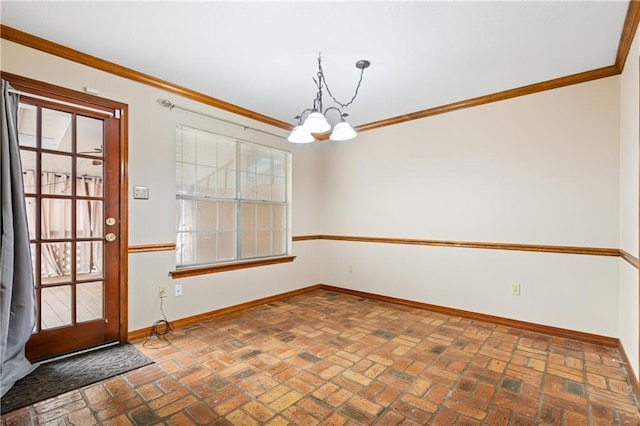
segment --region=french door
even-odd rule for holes
[[[113,109],[107,110],[31,94],[21,91],[18,118],[18,133],[21,155],[35,287],[37,319],[35,327],[26,348],[27,357],[32,360],[44,359],[111,342],[122,340],[121,319],[121,256],[120,153],[120,121]]]

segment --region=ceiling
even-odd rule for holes
[[[612,65],[615,63],[629,1],[428,1],[372,2],[350,1],[327,2],[155,1],[129,2],[1,1],[0,22],[4,25],[201,93],[287,123],[295,124],[294,116],[311,107],[317,89],[312,79],[317,73],[317,58],[320,51],[326,80],[332,93],[343,103],[351,99],[360,76],[354,62],[363,59],[371,60],[355,102],[345,109],[353,126],[364,124]],[[325,108],[333,105],[325,90],[324,97]]]

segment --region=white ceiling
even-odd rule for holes
[[[354,126],[615,64],[614,63],[629,1],[478,1],[326,2],[154,1],[132,2],[2,1],[0,10],[0,22],[5,25],[274,118],[294,124],[293,117],[311,106],[316,90],[312,78],[317,72],[317,55],[322,52],[325,77],[333,94],[342,102],[351,99],[360,71],[353,66],[358,59],[368,59],[373,64],[365,72],[357,100],[346,109]],[[333,105],[325,91],[325,107]]]

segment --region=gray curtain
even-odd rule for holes
[[[2,127],[0,154],[1,171],[0,176],[1,210],[0,231],[1,235],[0,248],[0,396],[4,395],[15,383],[35,369],[37,365],[31,364],[25,356],[25,345],[33,330],[35,322],[35,291],[27,221],[17,127],[18,95],[9,92],[10,85],[2,78],[1,128]]]

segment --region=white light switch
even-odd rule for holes
[[[133,198],[136,199],[148,199],[149,197],[149,187],[145,186],[134,186],[133,189]]]

